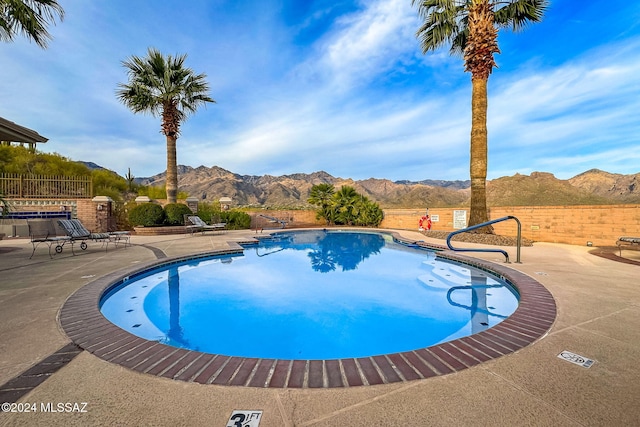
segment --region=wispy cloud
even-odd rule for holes
[[[54,40],[45,52],[23,40],[0,46],[0,91],[6,101],[0,108],[0,116],[32,128],[51,139],[43,148],[79,160],[90,160],[124,174],[130,166],[135,176],[148,176],[165,170],[164,138],[159,131],[161,119],[131,114],[115,97],[116,86],[127,78],[120,62],[132,54],[144,55],[150,45],[169,53],[188,53],[187,65],[207,75],[217,103],[199,111],[184,124],[178,144],[180,164],[218,166],[243,174],[282,174],[323,170],[344,178],[437,179],[468,179],[471,83],[460,59],[449,57],[446,49],[422,56],[415,33],[420,21],[407,0],[376,0],[333,3],[320,7],[308,5],[284,18],[280,2],[250,0],[242,3],[218,1],[166,2],[112,0],[99,5],[78,0],[66,1],[67,19],[53,29]],[[594,167],[621,173],[637,172],[640,122],[636,117],[640,102],[640,41],[637,27],[606,21],[610,36],[577,50],[577,41],[568,49],[560,49],[554,32],[558,30],[559,11],[550,10],[549,25],[541,24],[529,33],[503,39],[514,57],[504,54],[489,82],[489,178],[541,170],[566,178]],[[582,31],[602,26],[608,10],[603,0],[575,14]]]

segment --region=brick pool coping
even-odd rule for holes
[[[520,294],[519,306],[512,315],[494,327],[473,335],[417,350],[367,357],[324,360],[292,360],[249,358],[211,354],[173,347],[138,337],[114,325],[103,316],[99,309],[100,298],[110,288],[125,279],[157,266],[210,256],[242,253],[242,247],[234,249],[194,254],[157,260],[108,274],[79,289],[64,303],[58,319],[65,332],[76,345],[104,360],[139,372],[171,379],[206,384],[268,388],[330,388],[372,385],[410,381],[454,373],[520,350],[546,335],[556,318],[556,304],[550,292],[536,280],[520,272],[501,265],[447,251],[437,252],[438,257],[473,266],[495,274],[513,285]],[[404,239],[391,232],[400,241],[438,249],[442,247]]]

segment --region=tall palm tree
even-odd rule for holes
[[[64,11],[56,0],[0,0],[0,41],[5,41],[9,42],[13,41],[15,36],[20,33],[34,42],[43,49],[47,47],[47,42],[51,37],[47,29],[48,24],[55,24],[56,19],[63,20],[64,16]]]
[[[417,32],[423,52],[433,51],[445,45],[450,45],[450,54],[455,55],[462,55],[465,62],[465,71],[471,72],[472,88],[472,120],[470,150],[471,197],[469,226],[478,224],[488,221],[486,198],[487,153],[487,84],[489,76],[496,65],[493,54],[500,53],[497,41],[498,29],[509,28],[515,31],[522,29],[528,22],[540,22],[549,2],[544,0],[412,0],[413,5],[418,5],[418,12],[424,22]],[[490,227],[482,227],[484,232],[490,233],[494,230]]]
[[[161,52],[153,48],[149,48],[146,57],[131,56],[128,60],[122,62],[123,66],[128,69],[129,83],[120,85],[117,94],[118,99],[135,113],[150,113],[155,117],[160,114],[162,120],[161,131],[166,137],[167,153],[166,190],[168,203],[176,203],[178,185],[176,144],[182,122],[200,106],[216,102],[208,95],[209,89],[205,74],[195,74],[191,69],[184,66],[186,55],[173,56],[171,55],[163,56]]]

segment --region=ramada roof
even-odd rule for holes
[[[35,131],[19,125],[13,122],[0,117],[0,141],[9,142],[16,142],[33,144],[38,143],[44,143],[48,141],[48,138],[42,136]]]

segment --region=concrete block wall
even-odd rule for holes
[[[269,219],[261,216],[262,215],[288,221],[287,222],[287,228],[294,228],[315,227],[325,225],[324,220],[316,220],[316,211],[306,210],[293,210],[289,211],[281,210],[267,210],[263,211],[253,211],[247,212],[251,217],[251,229],[261,228],[263,229],[274,228],[278,228],[279,224],[271,223]]]
[[[640,205],[590,205],[586,206],[523,207],[498,207],[490,209],[490,215],[492,219],[510,215],[517,217],[522,222],[522,235],[535,241],[542,241],[556,243],[565,243],[577,245],[586,245],[589,241],[595,246],[612,246],[620,236],[640,237]],[[514,235],[514,226],[506,222],[494,225],[497,234]]]
[[[590,205],[586,206],[517,207],[493,207],[489,209],[489,219],[496,219],[508,216],[514,216],[519,219],[522,225],[522,236],[537,241],[585,245],[590,242],[595,246],[612,246],[620,236],[640,237],[640,205]],[[381,228],[418,229],[418,221],[425,211],[403,209],[385,210],[385,218],[381,225]],[[428,214],[439,216],[439,222],[433,222],[432,230],[453,231],[453,210],[466,210],[468,219],[468,209],[452,208],[431,208]],[[495,233],[514,237],[517,233],[517,225],[514,220],[494,224]]]
[[[640,205],[590,205],[584,206],[518,207],[493,207],[489,209],[489,219],[496,219],[507,216],[514,216],[519,219],[522,225],[522,236],[535,241],[579,245],[585,245],[590,242],[595,246],[613,246],[620,236],[640,237]],[[385,218],[379,227],[389,229],[397,229],[418,230],[418,222],[427,209],[384,209]],[[269,211],[268,215],[279,218],[289,216],[294,219],[289,227],[322,226],[324,222],[315,219],[315,211]],[[454,231],[453,222],[455,210],[465,210],[469,217],[469,210],[464,208],[429,208],[430,217],[438,216],[438,221],[432,222],[432,230],[441,231]],[[517,225],[515,221],[506,221],[494,225],[495,232],[500,235],[517,236]]]
[[[586,245],[589,241],[595,246],[612,246],[620,236],[640,237],[640,205],[590,205],[582,206],[490,207],[489,212],[490,220],[508,216],[515,216],[522,222],[522,236],[535,241],[581,245]],[[88,199],[79,199],[75,201],[57,201],[49,206],[46,202],[38,201],[39,210],[59,210],[61,204],[73,206],[75,216],[83,222],[88,229],[95,232],[106,231],[110,220],[103,218],[109,210],[98,209],[99,202]],[[324,226],[324,220],[317,220],[315,210],[266,210],[249,212],[252,218],[251,228],[273,228],[278,227],[259,214],[288,220],[288,228]],[[425,213],[427,209],[384,209],[385,217],[380,228],[418,230],[418,221]],[[459,210],[469,211],[465,208],[430,208],[429,213],[434,220],[437,216],[438,221],[432,221],[432,230],[443,231],[454,231],[453,223],[454,211]],[[493,225],[497,234],[515,236],[517,228],[513,220]],[[19,209],[33,210],[32,204],[25,206],[19,205]]]

